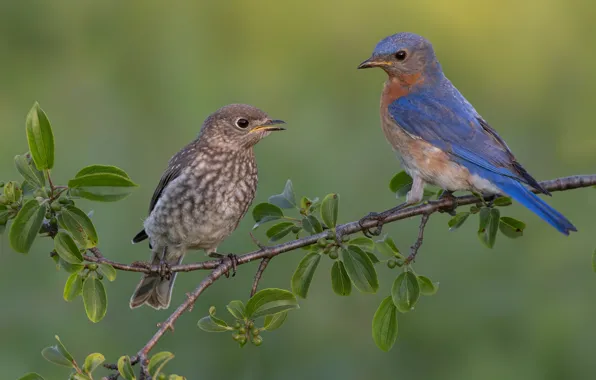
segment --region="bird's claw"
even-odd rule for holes
[[[447,199],[451,200],[453,205],[440,209],[439,212],[445,212],[452,216],[456,216],[456,209],[458,206],[457,199],[458,198],[453,195],[453,192],[445,190],[444,190],[440,196],[439,196],[438,200]]]
[[[372,212],[367,215],[358,221],[359,225],[362,229],[363,234],[370,239],[374,236],[378,236],[382,233],[382,229],[384,220],[384,217],[380,213]],[[376,220],[377,224],[374,229],[364,227],[364,223],[371,220]]]
[[[219,264],[221,265],[225,264],[226,260],[230,260],[231,262],[232,277],[234,277],[236,273],[236,271],[238,264],[238,256],[235,254],[230,254],[224,255],[216,253],[211,253],[210,256],[215,257],[219,257],[220,259]],[[229,278],[229,271],[226,271],[225,274],[226,278]]]
[[[171,268],[168,262],[165,261],[161,261],[159,265],[159,271],[158,273],[161,278],[169,281],[171,279],[172,273]]]

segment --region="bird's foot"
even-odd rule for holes
[[[216,258],[220,258],[220,265],[225,263],[225,261],[229,259],[231,262],[232,277],[234,277],[236,273],[236,271],[238,264],[238,256],[235,254],[229,254],[225,255],[214,252],[208,254],[210,255],[208,256]],[[228,277],[229,279],[229,271],[226,271],[225,275],[227,279]]]
[[[379,236],[382,232],[383,223],[385,218],[382,213],[370,212],[369,214],[362,218],[358,221],[359,225],[362,229],[363,234],[370,239],[374,236]],[[376,226],[372,229],[368,227],[364,227],[365,223],[373,220],[377,222]]]
[[[165,261],[161,261],[159,265],[159,273],[158,271],[159,276],[163,279],[170,280],[172,276],[172,272],[169,263]]]
[[[457,199],[458,198],[454,196],[452,191],[444,190],[437,200],[448,199],[452,201],[452,205],[445,208],[440,209],[439,212],[445,212],[452,216],[456,216],[456,209],[458,206]]]

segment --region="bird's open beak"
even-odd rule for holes
[[[358,69],[363,69],[377,67],[381,67],[388,66],[392,63],[385,61],[378,60],[373,57],[371,57],[360,64],[357,68]]]
[[[284,130],[286,129],[277,125],[284,124],[286,123],[282,120],[269,120],[264,123],[263,124],[252,129],[251,132],[264,131],[279,131]]]

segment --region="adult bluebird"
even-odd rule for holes
[[[449,194],[454,191],[465,190],[486,194],[506,194],[535,213],[563,234],[568,235],[570,231],[577,231],[571,222],[532,192],[529,187],[547,195],[551,195],[518,162],[504,141],[445,76],[430,42],[423,37],[410,33],[398,33],[384,39],[378,43],[371,57],[359,65],[359,69],[381,67],[388,75],[382,94],[380,108],[382,129],[387,139],[399,155],[404,168],[414,181],[405,201],[399,208],[420,202],[423,197],[423,190],[426,183],[441,187]],[[376,218],[381,225],[383,218]]]
[[[130,307],[134,308],[146,304],[157,309],[169,307],[175,275],[168,270],[169,266],[179,264],[189,249],[202,249],[211,256],[222,256],[216,253],[219,244],[235,230],[254,198],[257,185],[257,169],[253,146],[273,131],[284,130],[279,126],[283,121],[270,119],[264,111],[248,105],[232,104],[218,110],[206,119],[197,138],[172,157],[151,199],[148,218],[144,221],[144,229],[134,237],[133,243],[139,242],[149,238],[152,251],[152,264],[161,266],[163,270],[158,273],[145,274],[130,300]]]

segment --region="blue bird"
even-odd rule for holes
[[[371,57],[359,65],[359,69],[377,67],[381,68],[389,75],[382,93],[380,111],[383,131],[387,139],[399,155],[403,167],[413,180],[412,188],[407,195],[406,202],[400,208],[420,202],[423,196],[424,185],[428,183],[441,187],[449,194],[454,191],[465,190],[485,194],[505,194],[522,204],[565,235],[577,230],[570,221],[529,190],[528,186],[547,195],[551,195],[519,163],[503,140],[445,76],[437,59],[431,43],[421,36],[410,33],[398,33],[384,39],[378,43]]]

